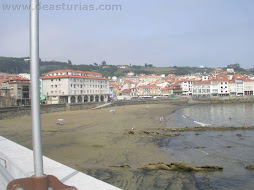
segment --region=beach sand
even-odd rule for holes
[[[95,110],[85,110],[64,112],[45,114],[41,115],[42,127],[43,155],[83,172],[105,181],[123,189],[184,189],[185,184],[190,189],[195,189],[195,183],[192,175],[187,176],[177,172],[159,171],[144,171],[136,168],[143,164],[162,162],[167,163],[171,161],[169,156],[159,148],[158,143],[160,139],[152,136],[130,135],[128,133],[135,124],[136,131],[154,128],[161,128],[165,127],[165,122],[159,123],[159,117],[168,115],[174,111],[183,107],[185,105],[161,104],[151,104],[147,110],[145,105],[135,105],[106,108]],[[27,116],[19,118],[2,120],[0,122],[1,135],[28,148],[32,149],[31,124],[31,117]],[[64,119],[64,125],[55,125],[59,118]],[[118,168],[109,166],[129,165],[132,168]],[[110,112],[110,110],[115,110],[115,114]]]

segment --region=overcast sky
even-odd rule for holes
[[[93,0],[88,1],[72,0],[65,1],[61,0],[42,0],[43,5],[62,5],[62,3],[70,5],[93,5],[97,7],[100,5],[122,5],[122,11],[90,11],[82,10],[74,11],[58,10],[52,11],[46,10],[42,10],[40,16],[40,57],[45,60],[55,59],[61,61],[71,60],[73,64],[83,64],[100,63],[104,60],[109,64],[130,64],[143,65],[146,63],[158,66],[206,66],[210,67],[225,66],[234,63],[239,63],[246,68],[254,67],[254,0],[119,0]],[[16,57],[29,56],[29,11],[9,11],[3,10],[3,5],[11,5],[28,4],[30,0],[0,0],[0,56],[11,56]]]

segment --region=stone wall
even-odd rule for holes
[[[185,98],[183,99],[155,99],[139,100],[133,100],[127,101],[129,100],[117,101],[113,102],[111,106],[117,106],[130,105],[147,104],[162,104],[179,103],[188,103],[189,100]]]
[[[90,103],[72,104],[55,104],[45,105],[41,105],[41,112],[42,114],[47,113],[59,112],[77,110],[83,110],[90,109],[102,104],[104,103],[102,103],[92,102],[94,103]],[[29,106],[23,106],[19,107],[8,107],[0,108],[0,120],[3,119],[9,119],[17,117],[28,116],[26,115],[31,115],[31,107]]]
[[[215,97],[204,99],[193,99],[188,102],[190,103],[194,103],[192,104],[201,103],[215,104],[230,103],[253,103],[254,101],[254,97],[252,96],[248,97]]]
[[[243,103],[254,102],[254,98],[252,97],[247,98],[245,97],[226,97],[224,98],[220,98],[198,99],[183,98],[171,99],[157,99],[135,100],[130,100],[116,101],[109,105],[105,106],[106,107],[121,106],[128,105],[149,104],[171,104],[169,103],[176,104],[189,104],[210,103],[214,103],[212,104],[221,103]],[[68,104],[57,104],[45,105],[41,105],[41,114],[48,113],[78,110],[85,110],[89,109],[94,108],[103,104],[105,103],[103,102],[86,102],[88,103]],[[16,117],[20,117],[28,115],[31,115],[31,110],[30,106],[24,106],[20,107],[10,107],[0,108],[0,120],[3,119],[8,119]]]

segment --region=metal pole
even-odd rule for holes
[[[42,148],[41,143],[42,145],[41,136],[41,123],[40,106],[39,83],[39,8],[39,0],[31,0],[30,21],[30,63],[31,85],[31,103],[32,125],[33,146],[34,166],[34,173],[35,177],[39,177],[43,175],[44,174],[43,169]]]

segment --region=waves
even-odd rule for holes
[[[188,119],[188,120],[200,125],[204,127],[205,126],[209,126],[212,124],[208,124],[204,123],[198,121],[192,120],[190,118],[186,118],[188,117],[184,115],[181,116],[185,119]]]
[[[196,123],[204,127],[205,126],[210,126],[212,124],[201,123],[203,122],[193,121]]]

